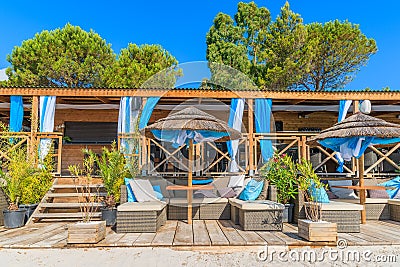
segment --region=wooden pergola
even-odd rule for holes
[[[57,104],[77,103],[118,104],[120,97],[127,96],[133,96],[142,97],[144,103],[147,97],[160,97],[164,100],[172,103],[183,100],[196,98],[201,99],[216,99],[222,101],[229,102],[231,98],[242,98],[246,99],[248,109],[247,116],[248,143],[249,170],[254,170],[254,148],[258,140],[254,130],[254,119],[253,110],[254,99],[261,98],[271,98],[274,102],[279,102],[292,105],[297,105],[312,101],[316,103],[332,103],[332,101],[347,100],[351,100],[356,101],[366,99],[385,105],[393,105],[400,104],[400,91],[326,91],[322,92],[270,90],[248,90],[246,89],[233,91],[225,89],[213,89],[177,88],[167,89],[152,88],[148,89],[130,88],[77,88],[31,87],[5,87],[0,89],[0,103],[9,103],[8,96],[15,95],[20,95],[26,98],[32,98],[31,114],[31,136],[37,135],[39,101],[39,97],[49,95],[57,97]],[[300,137],[299,153],[301,157],[307,157],[307,149],[305,143],[307,137],[305,135]],[[332,154],[326,154],[329,158],[327,159],[333,159]]]

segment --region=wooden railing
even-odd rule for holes
[[[21,147],[25,147],[27,151],[28,156],[37,155],[38,151],[37,149],[41,139],[50,139],[52,142],[52,150],[50,150],[55,166],[53,173],[56,174],[61,174],[62,147],[62,133],[53,132],[51,133],[44,133],[42,132],[33,134],[29,132],[0,132],[0,161],[2,162],[10,160],[10,153],[16,149]]]
[[[239,169],[238,173],[248,173],[251,169],[256,173],[265,162],[263,162],[260,150],[260,141],[265,140],[270,140],[276,153],[281,154],[285,153],[291,155],[294,160],[298,161],[304,158],[311,161],[317,173],[323,176],[329,176],[333,175],[342,176],[356,176],[357,167],[356,161],[346,162],[343,173],[336,172],[336,168],[338,163],[334,152],[321,146],[311,148],[305,143],[316,133],[298,132],[280,132],[271,134],[261,134],[257,133],[252,135],[254,147],[250,150],[249,141],[250,135],[246,134],[239,141],[239,145],[238,152],[236,157]],[[141,169],[150,175],[158,174],[161,175],[187,175],[188,165],[187,155],[187,150],[184,145],[177,148],[173,148],[170,143],[156,140],[139,136],[119,135],[119,145],[124,138],[134,138],[140,146],[132,156],[138,157]],[[205,142],[194,146],[194,160],[192,167],[195,173],[199,176],[204,176],[231,175],[234,173],[228,172],[228,167],[232,159],[229,154],[224,143]],[[371,165],[366,165],[365,170],[365,174],[369,176],[387,175],[382,168],[383,164],[392,166],[396,170],[400,170],[400,154],[395,152],[400,148],[400,144],[396,144],[384,152],[381,148],[370,147],[371,151],[377,155],[377,160]],[[392,155],[399,155],[399,160],[392,159]],[[251,157],[248,155],[253,151],[253,162],[250,162]]]

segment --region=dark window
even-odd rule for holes
[[[117,123],[111,122],[65,122],[65,136],[68,136],[70,139],[69,143],[110,143],[115,140],[117,140]]]
[[[276,120],[275,125],[276,132],[280,132],[283,131],[283,122],[281,121],[277,121]]]

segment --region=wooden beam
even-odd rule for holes
[[[30,154],[36,162],[36,153],[38,145],[36,141],[36,134],[38,130],[39,118],[39,96],[33,96],[32,100],[31,115],[31,138]]]
[[[78,97],[111,97],[134,96],[148,97],[153,96],[158,96],[164,98],[212,98],[219,99],[242,98],[252,99],[259,98],[285,99],[288,100],[328,100],[332,101],[345,99],[346,100],[361,100],[365,99],[382,101],[390,99],[393,101],[400,100],[400,91],[391,91],[363,92],[357,91],[335,92],[284,91],[263,90],[258,91],[250,90],[231,91],[225,90],[185,89],[180,88],[172,89],[116,89],[102,88],[98,89],[78,88],[28,88],[1,88],[0,95],[4,96],[15,95],[31,96],[35,95],[40,96],[46,95]]]
[[[5,96],[0,96],[0,102],[4,103],[8,103],[9,102],[9,98]]]
[[[99,100],[104,104],[110,104],[111,102],[111,100],[105,97],[97,97],[95,98]]]
[[[288,104],[292,105],[296,105],[305,101],[307,100],[305,99],[295,99],[297,100],[292,100],[288,101]]]

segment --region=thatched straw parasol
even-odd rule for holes
[[[220,120],[213,116],[194,107],[189,107],[168,116],[168,117],[157,120],[155,123],[144,128],[145,134],[147,137],[152,138],[153,136],[152,130],[159,130],[180,131],[184,130],[218,132],[223,133],[227,133],[227,135],[216,140],[221,141],[235,140],[241,138],[241,133],[234,129],[229,127],[226,122]]]
[[[191,224],[192,220],[192,193],[195,188],[192,184],[192,165],[191,165],[193,154],[193,142],[198,143],[203,141],[208,141],[212,140],[217,141],[224,141],[233,140],[241,138],[241,133],[238,131],[229,127],[227,123],[218,119],[213,116],[194,107],[188,107],[165,118],[161,119],[150,125],[144,128],[144,134],[148,137],[157,137],[154,133],[161,130],[161,139],[167,141],[163,136],[162,132],[169,132],[165,136],[169,136],[171,132],[177,136],[183,132],[198,133],[195,135],[185,135],[189,140],[189,155],[188,186],[186,187],[180,186],[171,186],[170,190],[187,190],[188,206],[188,223]],[[206,135],[204,139],[198,139],[198,136]],[[172,142],[176,141],[176,139],[172,140],[167,140]]]
[[[389,139],[400,137],[400,125],[391,123],[359,112],[336,124],[332,127],[324,130],[319,134],[307,141],[307,145],[314,146],[319,145],[318,141],[340,139],[347,139],[353,137],[374,137],[375,139],[372,143],[379,143],[380,141],[387,140],[381,143],[392,143],[398,141]],[[361,155],[358,161],[359,170],[360,204],[365,205],[361,215],[362,223],[366,223],[365,202],[364,174],[364,155]],[[329,147],[338,152],[340,149]]]

